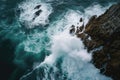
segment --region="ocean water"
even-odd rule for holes
[[[104,75],[100,73],[100,70],[95,67],[91,62],[92,58],[92,53],[88,53],[84,46],[84,45],[81,40],[82,39],[77,38],[74,33],[72,34],[69,33],[70,29],[71,29],[71,25],[80,26],[84,23],[86,25],[89,20],[91,16],[96,15],[98,16],[104,13],[111,5],[116,3],[120,1],[118,0],[1,0],[0,3],[0,71],[1,75],[0,76],[1,80],[112,80],[112,78]],[[83,19],[84,22],[79,22],[80,18],[84,18]],[[77,28],[76,26],[75,29]]]

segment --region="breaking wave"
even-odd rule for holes
[[[14,61],[16,65],[27,70],[30,70],[19,79],[22,80],[112,80],[112,79],[100,73],[100,70],[96,68],[95,67],[91,62],[92,58],[92,53],[88,53],[83,44],[81,40],[82,39],[77,38],[74,33],[70,34],[71,25],[79,26],[86,25],[91,16],[96,15],[98,16],[104,13],[106,9],[108,9],[111,4],[108,4],[110,5],[104,7],[99,4],[91,4],[90,6],[86,7],[79,6],[75,6],[76,2],[73,1],[72,9],[71,7],[69,7],[72,2],[63,0],[24,0],[23,2],[19,3],[17,7],[15,8],[16,14],[15,20],[17,20],[8,28],[4,27],[2,32],[0,34],[7,32],[6,38],[9,38],[14,41],[14,42],[19,41],[19,43],[16,48]],[[80,18],[82,18],[84,22],[79,22]],[[5,22],[0,23],[6,26]],[[79,5],[82,3],[77,3]],[[77,29],[77,27],[74,28]]]

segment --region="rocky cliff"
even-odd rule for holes
[[[91,17],[91,18],[85,28],[85,31],[81,34],[77,34],[78,38],[79,36],[83,41],[83,42],[88,50],[88,51],[93,53],[93,62],[95,66],[101,70],[101,74],[102,73],[113,78],[113,80],[120,80],[120,4],[115,4],[111,6],[105,13],[98,17],[95,16]]]

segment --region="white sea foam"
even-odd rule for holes
[[[62,76],[63,75],[67,75],[67,80],[105,80],[112,80],[112,79],[101,74],[99,70],[95,68],[93,64],[91,63],[90,62],[92,58],[91,53],[88,53],[86,49],[84,49],[84,46],[81,40],[74,35],[69,34],[69,31],[71,27],[71,25],[80,26],[84,23],[82,23],[78,24],[81,17],[84,19],[85,24],[87,23],[89,19],[92,14],[99,15],[104,12],[104,8],[100,7],[100,5],[95,5],[95,7],[92,6],[84,10],[86,11],[83,13],[79,11],[71,10],[69,9],[67,12],[63,13],[64,15],[54,22],[50,24],[49,28],[45,31],[47,31],[46,35],[43,33],[36,33],[32,35],[32,38],[28,39],[24,42],[23,42],[25,47],[25,51],[30,52],[37,53],[35,52],[40,52],[40,49],[43,47],[42,42],[36,42],[36,39],[38,40],[39,39],[43,41],[44,41],[44,38],[41,38],[47,35],[50,39],[50,42],[47,44],[50,44],[50,46],[44,48],[48,48],[50,50],[51,54],[45,57],[45,59],[42,63],[35,65],[34,66],[33,71],[22,77],[21,80],[25,80],[22,78],[24,78],[30,75],[35,70],[38,69],[37,75],[36,76],[38,80],[40,80],[42,76],[41,77],[39,73],[38,75],[39,69],[43,68],[44,70],[44,76],[42,79],[42,80],[46,80],[49,78],[53,79],[51,80],[56,80],[55,76],[55,72],[56,74],[58,68],[55,65],[59,59],[62,59],[61,68],[63,73],[61,74],[61,78]],[[24,18],[22,13],[22,18],[20,15],[20,20],[24,21],[24,20],[29,22],[33,16],[28,12],[30,12],[33,10],[29,9],[31,10],[27,12],[23,12],[26,17]],[[33,22],[28,24],[32,25],[35,25],[39,23],[39,17],[38,20],[36,18],[36,23]],[[49,72],[51,67],[53,68],[53,73]],[[28,9],[31,7],[29,6],[29,7],[25,9]],[[30,45],[34,46],[32,47],[28,46]],[[30,5],[34,3],[29,3]],[[95,12],[99,12],[100,13],[95,13]],[[43,36],[39,36],[37,35],[41,35]],[[40,18],[43,19],[44,21],[44,18]],[[25,15],[29,14],[28,15],[28,16]],[[36,34],[37,36],[37,38],[36,38]],[[47,10],[46,7],[45,9]],[[50,75],[49,77],[47,76]],[[60,79],[62,80],[63,78]],[[40,73],[42,73],[41,71]],[[47,17],[48,19],[48,16]]]
[[[53,35],[50,35],[52,45],[51,48],[52,53],[49,58],[48,56],[47,59],[44,61],[48,61],[55,62],[54,60],[55,60],[61,57],[71,55],[76,55],[80,57],[84,60],[91,60],[91,57],[89,53],[88,55],[86,50],[85,50],[83,45],[81,41],[75,36],[73,36],[69,34],[69,30],[72,24],[73,25],[77,26],[77,23],[79,23],[79,20],[81,16],[80,13],[75,12],[77,11],[70,10],[66,13],[67,14],[63,16],[65,17],[60,20],[58,21],[60,22],[55,22],[58,24],[55,24],[55,23],[50,26],[53,26],[54,24],[54,27],[50,27],[48,30],[48,34],[52,34],[53,32]]]
[[[38,26],[43,25],[43,26],[49,23],[49,22],[48,18],[52,11],[52,8],[50,4],[47,4],[40,0],[27,0],[23,2],[17,7],[22,10],[22,14],[21,12],[20,17],[19,19],[22,24],[25,25],[26,28],[34,28],[34,26]],[[35,12],[39,11],[37,10],[42,10],[42,11],[39,16],[35,17]],[[42,6],[38,9],[34,9],[37,5],[41,5]]]
[[[58,58],[63,57],[62,70],[63,72],[67,74],[68,79],[75,80],[111,80],[111,78],[106,77],[99,73],[99,70],[95,68],[93,64],[91,63],[90,62],[92,58],[91,54],[86,51],[88,50],[84,49],[84,45],[83,45],[82,41],[75,36],[71,36],[68,31],[71,24],[73,24],[75,25],[77,22],[78,21],[74,19],[76,18],[76,19],[80,17],[77,12],[72,11],[68,11],[71,13],[66,13],[65,18],[66,22],[66,26],[64,23],[64,25],[62,23],[64,21],[63,19],[59,20],[60,24],[59,22],[58,25],[54,30],[58,29],[57,27],[61,27],[64,29],[61,31],[56,30],[59,32],[54,33],[51,37],[52,44],[51,49],[52,54],[50,56],[46,57],[46,58],[43,63],[46,64],[54,66],[55,62],[56,64],[57,59],[60,59]],[[72,22],[71,20],[74,20],[73,23]],[[61,26],[59,25],[63,25],[64,26]],[[40,65],[39,67],[41,67]]]

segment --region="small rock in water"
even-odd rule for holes
[[[75,27],[76,26],[72,25],[70,30],[70,34],[75,32]]]
[[[40,5],[41,4],[37,5],[34,9],[38,9],[42,6]]]
[[[80,22],[84,21],[82,20],[84,19],[80,18]]]
[[[39,16],[42,11],[43,10],[37,10],[39,11],[35,12],[35,15],[38,16]]]
[[[34,16],[33,20],[37,17],[39,16],[42,11],[43,10],[39,10],[35,12],[35,16]]]

